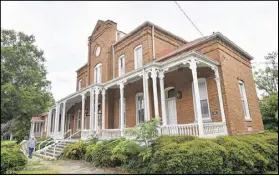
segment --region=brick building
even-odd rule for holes
[[[203,137],[212,137],[220,135],[231,135],[264,132],[250,61],[254,58],[219,32],[191,41],[187,41],[158,26],[147,21],[127,34],[117,29],[117,24],[110,20],[105,21],[99,20],[88,40],[88,61],[77,70],[77,80],[76,92],[56,102],[55,106],[49,110],[46,135],[58,139],[64,139],[70,136],[87,139],[94,133],[100,138],[125,136],[125,129],[132,127],[143,121],[147,121],[154,117],[162,120],[161,134],[170,135],[193,135]]]

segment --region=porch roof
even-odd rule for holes
[[[165,61],[157,62],[159,61],[154,61],[145,65],[142,67],[135,70],[124,75],[111,80],[105,83],[99,84],[92,84],[88,86],[61,99],[56,102],[59,103],[71,98],[73,98],[89,91],[93,88],[96,87],[107,89],[115,85],[120,81],[127,80],[142,76],[144,70],[148,70],[155,67],[157,69],[168,69],[168,67],[173,67],[178,65],[182,63],[186,64],[188,59],[189,60],[191,57],[195,57],[199,62],[204,63],[211,67],[215,67],[219,65],[220,65],[220,63],[202,54],[195,51],[190,51],[192,52],[185,52],[175,56],[172,58]],[[55,106],[51,107],[55,109]]]

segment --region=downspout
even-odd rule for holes
[[[113,78],[114,80],[115,76],[114,72],[115,66],[114,61],[115,63],[114,59],[115,61],[114,56],[114,45],[112,45],[112,65],[113,69],[112,72]]]
[[[152,52],[153,56],[153,60],[155,60],[155,48],[154,35],[154,24],[152,27],[152,50],[153,54]]]

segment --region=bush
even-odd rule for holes
[[[191,136],[162,136],[158,137],[152,145],[152,146],[154,150],[155,151],[162,148],[167,146],[167,145],[175,143],[175,144],[179,144],[190,141],[197,139],[197,137]]]
[[[62,154],[63,158],[68,159],[79,160],[84,159],[85,154],[86,152],[86,148],[88,145],[89,144],[85,141],[80,141],[76,142],[70,145],[65,147],[62,152]]]
[[[133,159],[134,158],[138,156],[141,151],[141,147],[135,142],[130,140],[125,140],[120,142],[119,141],[118,145],[117,145],[113,148],[112,153],[111,159],[113,160],[117,160],[121,162],[121,164],[125,164],[129,162],[128,161]]]
[[[9,173],[13,173],[13,171],[15,171],[22,170],[27,163],[27,159],[23,153],[18,150],[18,147],[14,148],[11,148],[1,147],[1,174]]]
[[[15,141],[1,140],[1,148],[4,147],[6,147],[11,148],[16,146],[16,144],[17,146],[16,141]]]
[[[116,139],[109,140],[97,142],[93,147],[88,147],[87,149],[86,160],[88,160],[92,162],[94,166],[98,166],[111,167],[115,166],[120,165],[120,161],[118,160],[112,160],[111,158],[112,154],[112,150],[113,150],[115,146],[117,146],[120,142],[124,140],[125,139],[120,138],[116,138]]]
[[[227,159],[228,153],[225,148],[215,143],[208,140],[191,140],[193,141],[177,144],[179,143],[172,143],[161,149],[157,149],[154,154],[151,160],[151,170],[152,174],[224,174],[231,173],[227,166]]]
[[[236,136],[235,138],[241,141],[245,142],[253,147],[253,149],[260,153],[261,155],[265,157],[268,161],[267,169],[271,171],[277,170],[278,168],[278,142],[277,145],[273,145],[273,139],[276,139],[271,135],[269,135],[265,137],[263,135],[261,138],[259,134],[259,137],[258,137],[254,135],[247,135],[245,136]],[[278,140],[278,135],[277,137],[277,142]],[[270,142],[272,143],[269,143]]]
[[[219,137],[215,139],[211,140],[214,141],[218,144],[223,146],[228,150],[229,154],[229,166],[231,163],[232,169],[234,174],[262,174],[265,172],[267,165],[268,161],[261,154],[254,150],[252,146],[244,142],[235,139],[232,137],[229,136],[225,137]]]

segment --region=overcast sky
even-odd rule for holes
[[[74,92],[76,88],[76,70],[87,62],[87,40],[93,30],[98,19],[105,20],[109,19],[117,23],[118,29],[126,33],[128,33],[135,28],[147,20],[189,41],[193,40],[201,36],[191,24],[173,1],[167,2],[90,2],[7,2],[1,2],[1,27],[5,29],[13,29],[17,31],[22,31],[29,35],[32,34],[36,37],[37,45],[44,51],[47,62],[46,64],[48,72],[47,78],[52,82],[52,90],[55,100],[60,99]],[[253,62],[263,62],[264,56],[270,52],[278,49],[278,2],[239,2],[178,2],[183,9],[192,20],[198,27],[204,35],[211,35],[215,30],[220,32],[241,47],[255,58]]]

